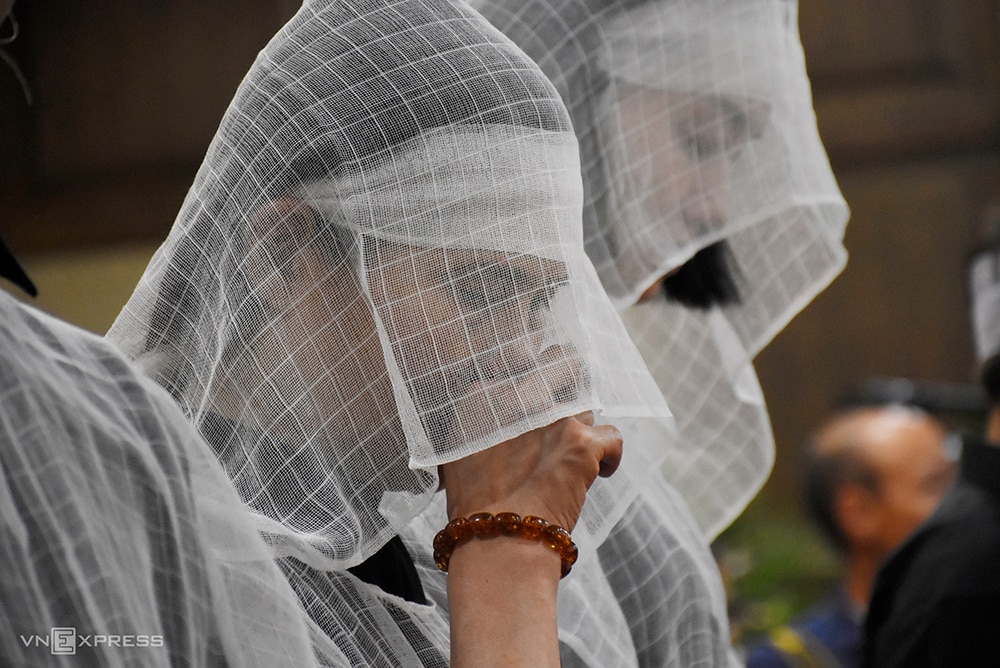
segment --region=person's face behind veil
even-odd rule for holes
[[[394,353],[435,449],[487,436],[496,424],[503,425],[577,396],[581,375],[572,347],[546,341],[552,335],[550,302],[568,281],[564,263],[526,254],[477,249],[416,249],[389,242],[375,242],[377,248],[367,269],[374,303],[393,340]]]
[[[681,266],[661,267],[662,273],[649,282],[647,271],[661,261],[657,254],[658,240],[669,239],[674,246],[696,250],[718,240],[730,216],[733,171],[745,144],[766,132],[769,110],[766,102],[753,98],[647,87],[622,83],[609,98],[609,123],[605,125],[610,175],[628,173],[628,178],[621,181],[617,196],[620,200],[619,216],[607,229],[610,244],[622,250],[615,262],[626,284],[649,283],[638,301],[644,301],[656,295],[663,279]],[[629,224],[632,216],[638,222]]]
[[[374,461],[398,460],[405,454],[393,393],[375,314],[392,342],[393,356],[434,448],[441,452],[450,446],[488,436],[496,425],[504,425],[576,397],[585,376],[572,346],[553,343],[550,303],[569,280],[563,262],[517,252],[456,248],[422,248],[384,240],[366,239],[364,277],[358,275],[352,241],[302,201],[285,197],[256,212],[244,266],[264,307],[256,333],[242,350],[226,353],[234,367],[268,369],[267,364],[247,360],[287,359],[282,368],[242,385],[256,388],[252,400],[257,414],[272,414],[277,422],[271,430],[290,440],[309,423],[321,430],[329,422],[340,434],[327,456],[332,464],[361,444],[380,450],[369,454]],[[287,406],[294,406],[295,421],[280,417]]]

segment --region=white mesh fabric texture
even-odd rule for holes
[[[618,425],[629,443],[660,443],[672,437],[672,421],[662,397],[584,251],[579,150],[563,102],[537,65],[464,3],[445,0],[309,1],[266,46],[236,93],[179,216],[108,336],[172,394],[213,447],[311,618],[317,654],[357,665],[444,665],[448,656],[446,607],[411,603],[363,582],[346,569],[367,559],[408,527],[436,497],[437,466],[587,409]],[[574,533],[584,561],[598,564],[597,549],[634,502],[666,454],[661,448],[629,450],[617,474],[594,484]],[[407,546],[418,563],[430,563],[431,535],[406,533]],[[606,638],[599,616],[591,616],[589,631],[595,639]],[[610,592],[593,609],[619,605]]]
[[[667,409],[583,252],[580,228],[580,176],[575,142],[562,102],[533,64],[466,6],[438,0],[425,2],[309,2],[264,50],[236,94],[170,235],[156,255],[109,335],[171,392],[216,448],[238,490],[282,552],[319,567],[352,565],[369,556],[424,506],[438,485],[435,466],[592,407],[613,415],[651,416],[662,426]]]
[[[841,241],[848,215],[818,135],[797,25],[797,2],[788,0],[477,0],[474,6],[539,63],[564,98],[580,141],[585,192],[584,219],[586,249],[675,414],[681,438],[671,442],[663,473],[681,492],[710,539],[740,513],[767,477],[773,460],[773,436],[751,359],[842,269],[847,257]],[[661,296],[639,303],[640,296],[660,279],[719,242],[728,259],[740,302],[708,310],[669,306]]]
[[[976,254],[969,263],[968,274],[968,286],[971,305],[973,337],[977,361],[982,364],[989,360],[1000,351],[1000,252],[993,250],[986,250]]]
[[[0,335],[5,343],[0,362],[0,472],[0,664],[5,666],[72,665],[132,666],[217,665],[248,666],[307,666],[314,660],[304,614],[213,455],[167,393],[139,373],[106,341],[23,305],[0,290]]]

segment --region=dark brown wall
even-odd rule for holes
[[[23,252],[164,237],[234,90],[260,49],[301,4],[290,0],[243,0],[237,3],[196,0],[109,2],[34,2],[19,0],[13,9],[21,24],[21,35],[7,50],[22,67],[35,99],[29,108],[12,72],[0,64],[0,227],[11,245]]]
[[[926,380],[968,381],[973,367],[964,283],[964,257],[974,242],[976,225],[986,202],[1000,196],[1000,0],[801,0],[801,28],[814,89],[819,124],[837,176],[853,213],[847,234],[849,268],[761,354],[758,363],[779,446],[779,463],[765,494],[786,494],[795,480],[790,454],[809,429],[827,414],[839,397],[870,376],[906,376]],[[295,0],[244,0],[238,3],[197,0],[111,2],[20,2],[23,35],[7,51],[17,59],[34,90],[34,105],[27,107],[10,69],[0,66],[0,229],[20,252],[161,239],[165,235],[228,101],[259,49],[297,7]]]
[[[853,212],[845,240],[850,256],[846,271],[759,356],[757,364],[772,418],[780,455],[766,495],[786,494],[795,483],[794,451],[812,427],[825,417],[839,399],[871,376],[904,376],[924,381],[973,381],[974,362],[965,283],[965,259],[978,237],[978,227],[988,201],[1000,198],[1000,2],[990,0],[801,0],[800,26],[812,82],[819,126],[841,188]]]

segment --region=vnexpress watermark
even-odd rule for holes
[[[25,647],[47,648],[52,655],[75,655],[79,648],[116,647],[127,648],[155,648],[164,646],[164,636],[157,634],[80,634],[75,627],[52,627],[47,635],[30,634],[26,635],[19,635],[19,639]]]

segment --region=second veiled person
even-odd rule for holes
[[[769,473],[775,451],[767,412],[751,360],[843,267],[847,257],[842,242],[848,214],[818,134],[798,28],[797,0],[478,0],[473,4],[541,66],[565,100],[581,145],[585,195],[584,219],[586,250],[676,416],[681,439],[665,446],[670,452],[662,475],[681,490],[710,540],[729,524],[752,498]]]

